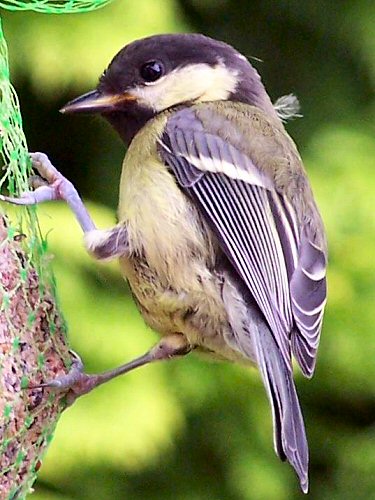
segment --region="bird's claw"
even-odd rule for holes
[[[30,187],[34,190],[42,186],[47,186],[49,185],[47,180],[46,180],[39,175],[33,175],[29,177],[28,182]]]
[[[28,385],[28,389],[45,388],[49,388],[57,392],[66,394],[66,400],[67,406],[72,405],[75,400],[80,396],[89,392],[97,385],[97,375],[89,375],[83,372],[83,364],[80,357],[75,352],[71,351],[74,357],[71,368],[67,374],[55,378],[44,383]]]
[[[54,186],[45,185],[41,185],[33,191],[27,191],[21,194],[20,197],[12,197],[0,195],[0,200],[13,204],[18,205],[32,205],[47,201],[58,199],[58,194]]]
[[[19,198],[2,195],[0,195],[0,201],[2,201],[13,204],[18,205],[32,205],[36,203],[37,203],[35,196],[33,191],[29,191],[22,193]]]
[[[65,179],[61,173],[55,168],[45,153],[37,152],[35,153],[29,153],[30,157],[32,161],[33,167],[49,184],[53,184],[57,180],[61,180]]]
[[[72,183],[63,176],[52,164],[46,154],[42,153],[29,153],[32,160],[33,166],[40,176],[32,176],[29,181],[31,187],[36,188],[32,191],[28,191],[21,194],[19,198],[0,195],[0,200],[19,205],[32,205],[54,200],[64,200],[68,202],[72,196],[78,196]]]

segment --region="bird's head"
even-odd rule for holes
[[[230,100],[243,102],[263,108],[267,112],[274,114],[274,109],[257,72],[242,54],[229,45],[199,34],[170,34],[153,36],[136,41],[126,46],[116,55],[100,78],[96,89],[70,102],[61,109],[62,113],[101,113],[116,129],[127,144],[135,134],[150,118],[167,109],[186,103],[221,100]]]

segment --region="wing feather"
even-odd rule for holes
[[[305,231],[301,239],[299,262],[292,277],[290,285],[292,309],[297,329],[292,333],[291,344],[293,353],[305,374],[310,377],[314,371],[322,324],[327,292],[326,283],[326,257],[323,251],[312,242],[312,238]]]
[[[268,323],[287,366],[291,369],[291,350],[305,375],[310,376],[313,372],[322,323],[326,294],[325,270],[326,264],[325,252],[315,243],[314,228],[307,226],[301,230],[296,212],[289,200],[275,189],[273,182],[253,162],[249,156],[216,134],[205,132],[200,121],[191,110],[183,110],[170,118],[160,142],[160,154],[186,193],[196,201],[203,215],[216,234],[223,250],[250,291]]]

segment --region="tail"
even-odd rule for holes
[[[258,360],[258,364],[271,405],[273,417],[275,451],[283,461],[287,460],[295,470],[299,478],[301,488],[304,493],[308,493],[308,447],[303,418],[291,371],[286,365],[270,332],[264,325],[259,325],[253,335]]]

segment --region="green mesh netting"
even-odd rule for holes
[[[0,7],[10,10],[31,10],[43,13],[63,13],[86,12],[100,8],[107,4],[113,0],[30,0],[26,1],[16,0],[5,0],[0,2]]]
[[[52,379],[66,372],[71,362],[71,356],[68,349],[65,324],[58,307],[55,290],[55,283],[45,240],[39,229],[36,207],[11,207],[1,202],[0,212],[0,500],[23,500],[30,491],[41,463],[41,458],[51,440],[56,423],[65,405],[64,395],[45,388],[33,388],[33,386]],[[16,93],[10,82],[7,48],[0,20],[0,155],[2,162],[0,181],[0,189],[15,197],[28,189],[28,181],[32,168],[22,127],[22,120]],[[47,12],[82,12],[104,5],[108,1],[19,1],[0,2],[1,7],[32,9]]]
[[[12,211],[13,216],[5,216],[6,206],[2,205],[0,217],[0,297],[1,301],[0,318],[0,499],[12,500],[24,498],[34,481],[41,457],[50,441],[57,420],[62,410],[62,395],[54,395],[48,390],[26,388],[30,383],[35,384],[48,380],[64,372],[69,359],[64,322],[57,308],[53,277],[48,262],[45,243],[40,233],[35,209],[18,208]],[[9,81],[9,73],[6,45],[0,25],[0,139],[4,173],[0,181],[0,187],[6,187],[10,194],[16,196],[28,188],[28,177],[31,172],[31,163],[28,156],[17,97]]]

